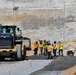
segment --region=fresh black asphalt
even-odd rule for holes
[[[54,72],[57,73],[55,72],[59,72],[59,73],[63,71],[76,65],[76,55],[75,57],[67,56],[56,56],[58,57],[53,57],[54,62],[53,60],[52,63],[49,64],[42,69],[39,70],[29,75],[42,75],[40,74],[45,72],[45,73],[49,72],[47,73],[52,72],[56,71]],[[47,60],[47,56],[33,56],[29,57],[29,59],[36,60],[42,59],[43,60]],[[44,74],[47,75],[49,74]],[[50,60],[52,60],[51,58]],[[51,75],[52,75],[52,74],[51,73]]]

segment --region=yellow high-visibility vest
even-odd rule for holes
[[[61,44],[59,48],[60,49],[62,50],[63,49],[63,45]]]
[[[43,44],[40,44],[40,47],[43,47]]]
[[[49,45],[45,44],[43,46],[44,48],[48,48],[46,47]]]

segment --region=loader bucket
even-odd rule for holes
[[[21,40],[24,42],[25,46],[26,51],[27,50],[31,50],[31,40],[30,39],[26,37],[22,37]]]

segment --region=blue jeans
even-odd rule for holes
[[[53,49],[53,53],[55,57],[56,55],[56,49]]]
[[[63,49],[59,49],[59,55],[62,55],[63,57]]]
[[[35,48],[34,51],[34,55],[38,55],[38,48]]]
[[[44,56],[47,56],[48,54],[47,48],[44,48]]]

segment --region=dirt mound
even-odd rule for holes
[[[76,66],[74,67],[73,67],[69,69],[65,70],[63,75],[76,75]]]

